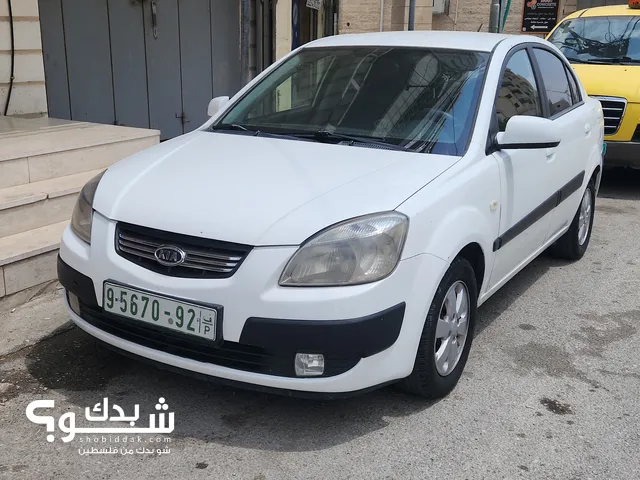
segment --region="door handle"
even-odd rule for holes
[[[591,124],[586,124],[585,127],[585,134],[589,134],[591,130]]]
[[[547,148],[546,151],[546,155],[548,158],[552,157],[555,153],[555,148]]]

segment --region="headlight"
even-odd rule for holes
[[[280,278],[279,284],[283,286],[336,286],[362,284],[377,281],[391,274],[397,265],[402,252],[408,228],[408,217],[395,211],[364,216],[342,222],[320,232],[305,242],[289,261]]]
[[[71,227],[73,232],[86,242],[91,244],[91,231],[93,208],[93,203],[96,190],[100,181],[106,170],[90,180],[82,189],[79,195],[74,208],[71,221]]]

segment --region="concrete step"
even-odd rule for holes
[[[95,170],[12,187],[0,189],[0,239],[17,234],[63,221],[69,221],[76,201],[77,195],[85,184],[92,178],[104,170],[104,168]]]
[[[154,130],[79,122],[55,121],[55,119],[31,120],[16,124],[17,119],[5,120],[0,116],[0,188],[3,188],[60,177],[107,167],[132,154],[158,143],[160,131]]]
[[[0,298],[17,293],[34,286],[54,280],[57,276],[56,267],[56,259],[60,241],[63,232],[69,221],[60,222],[2,238],[0,238]]]
[[[79,122],[44,117],[36,118],[0,117],[0,297],[5,297],[2,301],[15,299],[56,278],[55,260],[62,231],[70,220],[77,196],[83,186],[93,177],[111,165],[135,153],[158,143],[161,132],[154,130]]]

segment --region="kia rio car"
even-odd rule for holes
[[[71,223],[62,236],[58,268],[71,318],[81,329],[116,349],[166,367],[244,386],[294,395],[348,396],[394,382],[423,397],[443,397],[457,385],[471,348],[478,307],[545,249],[567,259],[580,259],[589,243],[602,164],[604,122],[600,103],[588,97],[564,56],[551,44],[536,37],[454,32],[393,32],[329,37],[304,45],[270,67],[231,98],[214,98],[209,105],[210,120],[193,132],[152,147],[119,162],[89,182],[80,193]]]

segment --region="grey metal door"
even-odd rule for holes
[[[42,37],[49,112],[50,117],[160,129],[164,140],[195,129],[206,120],[207,103],[213,96],[234,94],[241,86],[240,57],[240,14],[238,2],[231,0],[39,0]]]

